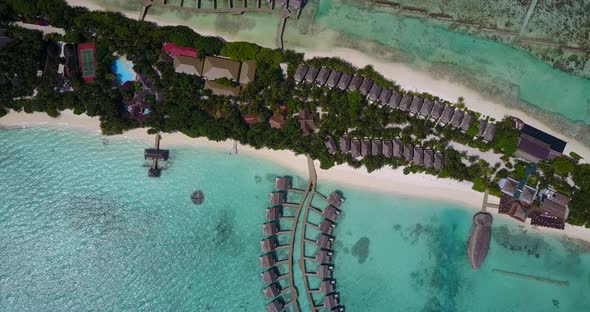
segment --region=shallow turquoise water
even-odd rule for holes
[[[142,156],[144,144],[136,141],[113,140],[94,134],[47,128],[36,129],[0,130],[0,240],[0,311],[263,311],[265,306],[258,266],[260,229],[273,177],[278,174],[295,175],[295,185],[302,187],[306,181],[287,170],[266,161],[244,155],[232,156],[226,152],[196,148],[180,148],[172,150],[172,159],[160,179],[148,179]],[[465,250],[472,212],[455,205],[366,192],[320,182],[320,191],[325,194],[339,188],[347,198],[336,232],[335,273],[339,292],[348,311],[584,311],[590,304],[590,247],[523,232],[517,225],[496,218],[490,255],[479,272],[473,273],[465,259]],[[492,273],[495,268],[569,281],[570,287],[561,287]],[[198,188],[205,192],[205,204],[194,207],[189,195]]]

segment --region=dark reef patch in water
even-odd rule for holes
[[[493,228],[493,232],[492,239],[501,246],[512,251],[521,252],[529,256],[539,258],[546,253],[551,253],[551,247],[542,237],[529,234],[525,231],[516,232],[511,230],[507,225],[503,225]]]
[[[399,224],[397,224],[393,226],[393,229],[396,231],[398,231],[403,227]]]
[[[369,238],[365,237],[362,237],[352,246],[351,251],[352,256],[354,256],[358,258],[358,263],[361,264],[365,262],[369,254],[369,248],[370,242]]]

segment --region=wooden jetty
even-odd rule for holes
[[[467,253],[470,263],[474,271],[478,269],[484,261],[487,255],[489,249],[491,236],[491,225],[493,221],[492,215],[486,212],[477,212],[473,218],[473,223],[468,242]]]
[[[169,150],[160,149],[160,142],[161,138],[160,134],[156,134],[155,143],[155,147],[152,149],[144,149],[144,157],[147,161],[147,159],[152,160],[152,164],[148,171],[148,177],[160,177],[161,170],[158,166],[158,161],[164,161],[168,160],[169,156]]]
[[[569,281],[562,281],[545,278],[519,273],[504,270],[498,269],[494,269],[491,271],[498,273],[511,276],[527,279],[555,285],[562,286],[566,287],[569,286]]]

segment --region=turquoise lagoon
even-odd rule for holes
[[[303,186],[307,180],[291,171],[264,160],[245,155],[232,156],[227,151],[185,147],[173,149],[172,157],[160,179],[149,179],[142,154],[145,143],[138,141],[105,138],[97,134],[52,128],[0,130],[0,252],[0,311],[263,311],[265,303],[258,261],[260,229],[274,175],[292,175],[296,186]],[[480,271],[474,273],[466,262],[465,249],[473,211],[453,204],[376,193],[320,182],[320,189],[324,194],[339,188],[347,198],[336,232],[335,277],[343,302],[350,311],[585,311],[590,304],[590,245],[524,231],[515,223],[495,218],[490,254]],[[568,288],[493,273],[496,268],[570,282]],[[205,193],[205,204],[196,207],[190,200],[190,193],[199,189]]]

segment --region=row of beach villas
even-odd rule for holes
[[[441,171],[444,167],[444,154],[439,152],[410,144],[405,144],[399,139],[394,140],[364,139],[351,139],[346,136],[340,137],[338,146],[332,137],[328,136],[325,141],[325,146],[330,154],[336,154],[338,151],[343,154],[348,155],[355,159],[368,156],[382,156],[386,158],[394,158],[401,159],[416,166],[422,166],[426,168],[433,168]]]
[[[422,97],[418,95],[414,96],[408,93],[402,94],[394,90],[381,87],[370,79],[364,77],[358,74],[354,75],[344,73],[324,67],[319,69],[302,64],[297,68],[294,78],[296,82],[301,83],[314,84],[320,87],[325,86],[351,92],[357,91],[367,98],[368,102],[385,106],[405,112],[408,112],[410,116],[415,116],[419,118],[429,120],[443,126],[448,125],[463,132],[467,132],[473,124],[474,116],[467,111],[457,109],[450,105],[446,105],[440,101]],[[477,136],[486,142],[490,142],[493,139],[497,125],[480,118],[479,123]]]
[[[276,177],[275,182],[275,188],[277,192],[270,193],[269,202],[273,207],[266,209],[266,222],[262,226],[262,232],[265,237],[260,243],[261,251],[265,254],[258,258],[261,266],[265,271],[261,275],[263,282],[266,286],[262,291],[267,300],[273,300],[266,306],[267,312],[276,312],[283,311],[287,305],[280,296],[282,291],[278,281],[287,275],[281,275],[276,266],[286,262],[287,260],[277,260],[274,253],[277,249],[288,248],[293,252],[290,245],[279,245],[276,236],[289,233],[294,236],[294,230],[281,231],[279,222],[283,217],[282,206],[287,205],[285,192],[290,189],[290,180],[285,177]],[[315,226],[320,233],[315,241],[306,241],[314,244],[319,248],[314,257],[304,257],[304,260],[316,261],[319,265],[315,273],[303,273],[321,279],[318,289],[310,291],[316,293],[324,294],[323,304],[313,308],[334,311],[345,311],[339,301],[339,296],[336,292],[336,282],[333,278],[333,272],[334,268],[331,264],[333,255],[332,249],[334,242],[333,232],[336,226],[335,222],[340,214],[340,208],[344,200],[338,193],[334,192],[326,198],[328,205],[323,211],[319,212],[323,218],[322,224]]]
[[[243,86],[255,80],[256,66],[256,61],[252,60],[248,60],[241,62],[218,56],[207,56],[203,59],[199,58],[198,52],[194,48],[178,46],[172,43],[164,43],[163,50],[167,53],[167,57],[162,59],[166,61],[172,61],[175,72],[184,74],[193,75],[206,79],[204,88],[212,91],[213,95],[237,97]],[[216,81],[216,80],[225,78],[236,85],[224,84]]]

